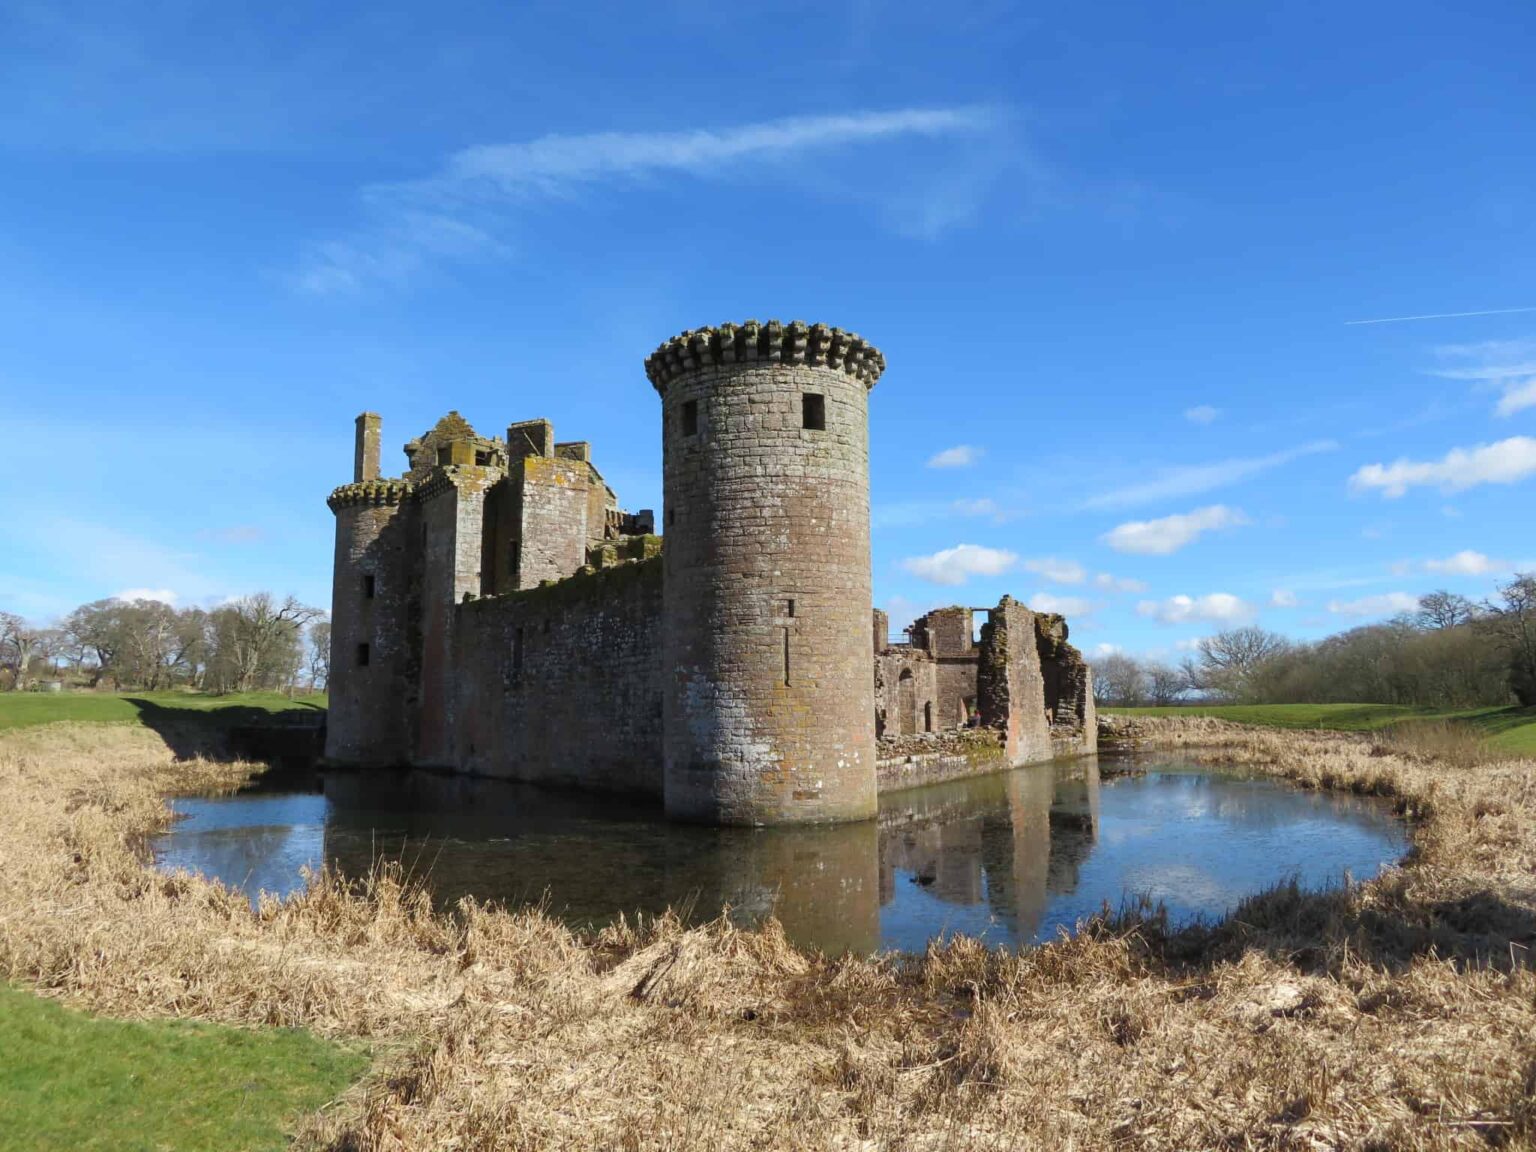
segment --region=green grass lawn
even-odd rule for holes
[[[94,1018],[17,988],[0,985],[0,1152],[72,1152],[77,1149],[147,1152],[283,1149],[295,1118],[334,1099],[364,1072],[369,1060],[364,1052],[335,1045],[298,1030],[249,1030],[180,1022],[125,1022]]]
[[[1536,708],[1503,707],[1462,710],[1445,710],[1374,704],[1277,704],[1269,705],[1201,705],[1135,708],[1108,708],[1106,712],[1123,715],[1190,715],[1209,716],[1241,723],[1288,728],[1306,728],[1356,731],[1377,730],[1396,724],[1424,720],[1445,720],[1472,725],[1486,734],[1493,745],[1507,751],[1536,755]]]
[[[100,722],[142,722],[145,710],[133,701],[146,702],[158,709],[185,710],[210,720],[217,719],[221,712],[240,723],[249,723],[263,715],[276,718],[280,713],[299,711],[309,712],[326,707],[325,695],[302,695],[292,699],[275,692],[242,693],[219,696],[198,693],[166,691],[114,693],[68,692],[60,693],[10,692],[0,694],[0,730],[63,721]]]

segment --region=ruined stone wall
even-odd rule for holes
[[[938,667],[926,653],[906,648],[889,648],[875,657],[875,728],[877,737],[908,735],[925,731],[924,719],[925,707],[934,708]]]
[[[1052,756],[1051,731],[1046,717],[1044,683],[1037,645],[1034,613],[1021,603],[1006,595],[983,626],[979,654],[977,696],[981,725],[1003,732],[1005,754],[1010,765],[1048,759]]]
[[[938,730],[962,726],[967,720],[966,701],[974,701],[977,693],[977,676],[978,658],[974,653],[968,656],[939,658],[936,662],[936,680],[934,696],[934,728]]]
[[[575,573],[585,564],[588,538],[587,518],[591,467],[583,460],[558,456],[527,456],[513,466],[512,480],[518,495],[520,554],[518,588],[532,588],[546,580],[558,580]]]
[[[555,585],[459,604],[454,610],[456,664],[452,763],[459,770],[512,779],[598,790],[662,794],[661,559],[655,558],[570,578]]]
[[[1036,617],[1037,646],[1043,677],[1046,709],[1058,756],[1094,752],[1097,747],[1097,720],[1092,688],[1091,669],[1079,651],[1068,643],[1069,632],[1067,623],[1061,615],[1039,613]]]
[[[665,344],[647,362],[647,372],[662,397],[665,511],[666,804],[671,816],[710,823],[785,823],[866,818],[876,810],[873,688],[870,664],[871,619],[867,396],[884,362],[858,338],[821,326],[747,324],[684,334]]]

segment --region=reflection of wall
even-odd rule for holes
[[[1098,782],[1096,763],[1075,764],[1072,778],[1062,778],[1048,765],[946,783],[885,797],[880,818],[880,880],[882,904],[898,897],[898,883],[916,883],[933,896],[960,906],[984,903],[1023,942],[1038,930],[1052,894],[1072,891],[1078,866],[1092,846],[1097,832]],[[1057,835],[1057,816],[1065,809],[1065,832]]]

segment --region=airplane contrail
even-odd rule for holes
[[[1492,315],[1531,312],[1536,312],[1536,306],[1450,313],[1415,315],[1375,319],[1356,320],[1343,322],[1346,326],[1365,325],[1448,318],[1474,317]]]

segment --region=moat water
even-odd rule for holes
[[[425,774],[328,774],[307,791],[252,791],[231,797],[174,801],[180,820],[154,844],[160,866],[197,870],[248,892],[286,894],[303,884],[302,871],[329,864],[356,876],[380,858],[400,860],[446,906],[466,894],[516,905],[538,902],[575,926],[601,925],[622,914],[685,908],[694,920],[712,917],[725,905],[745,924],[774,911],[795,941],[833,951],[918,950],[935,937],[964,932],[1007,947],[1047,940],[1103,908],[1144,896],[1163,903],[1174,921],[1219,917],[1246,896],[1292,879],[1314,890],[1373,876],[1406,853],[1407,831],[1378,801],[1299,791],[1279,782],[1165,760],[1117,761],[1107,757],[1044,765],[883,796],[878,821],[816,829],[706,829],[669,824],[648,804],[545,791],[532,786]]]

